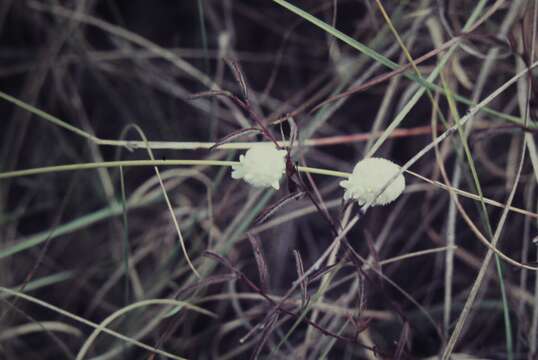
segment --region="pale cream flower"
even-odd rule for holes
[[[378,197],[377,195],[400,170],[400,166],[384,158],[368,158],[358,162],[354,168],[352,174],[349,179],[340,182],[340,185],[346,189],[344,196],[344,200],[355,199],[361,205],[372,202],[371,206],[381,205],[385,205],[393,201],[400,196],[405,187],[405,180],[402,174],[398,175]]]
[[[247,151],[245,155],[241,155],[239,159],[240,163],[232,166],[232,178],[237,179],[243,179],[254,187],[272,187],[278,190],[279,186],[280,180],[285,171],[285,161],[286,151],[277,149],[273,143],[260,143],[254,145]]]

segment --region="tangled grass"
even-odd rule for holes
[[[0,5],[0,137],[0,359],[240,359],[244,358],[351,359],[535,359],[538,354],[538,195],[536,55],[538,8],[535,0],[493,1],[269,0],[261,2],[206,0],[167,2],[83,0],[25,1],[4,0]],[[254,187],[230,176],[243,151],[263,141],[285,150],[285,169],[279,182],[257,179]],[[399,165],[398,174],[374,183],[377,193],[360,202],[346,200],[341,186],[360,159],[382,156]],[[406,186],[402,196],[386,206],[375,206],[378,197],[404,174]]]

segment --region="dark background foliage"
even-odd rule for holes
[[[171,298],[191,302],[218,314],[217,319],[183,310],[150,325],[163,309],[152,306],[135,311],[115,322],[110,328],[156,347],[191,359],[244,358],[259,354],[276,358],[319,358],[329,348],[329,358],[373,358],[364,346],[373,347],[380,358],[422,358],[439,354],[450,335],[486,252],[459,215],[456,219],[456,255],[449,334],[443,331],[445,252],[404,259],[382,267],[382,271],[358,270],[356,254],[376,261],[446,245],[450,194],[407,175],[408,190],[395,204],[370,209],[350,232],[336,259],[343,266],[330,281],[335,286],[324,294],[325,310],[293,327],[302,309],[300,291],[294,291],[272,328],[271,304],[263,295],[284,296],[298,276],[293,250],[297,250],[307,270],[335,239],[330,225],[307,197],[287,203],[261,225],[252,220],[288,193],[286,183],[274,194],[252,190],[246,183],[232,180],[228,168],[197,168],[204,175],[168,171],[167,189],[196,268],[213,265],[198,281],[187,266],[157,181],[150,188],[157,197],[123,212],[120,169],[58,172],[0,181],[0,251],[31,239],[43,239],[36,245],[0,260],[0,286],[20,290],[97,323],[125,305],[148,298]],[[190,100],[189,96],[209,89],[202,76],[238,96],[241,89],[225,59],[236,60],[248,85],[251,105],[277,137],[291,126],[270,124],[292,111],[301,136],[312,130],[312,139],[370,133],[390,86],[388,80],[349,97],[337,106],[327,105],[319,112],[310,112],[314,105],[348,88],[354,82],[362,83],[390,71],[271,1],[221,0],[124,0],[38,1],[0,0],[0,90],[102,139],[119,139],[126,126],[136,123],[151,141],[216,141],[248,124],[257,125],[243,108],[213,96]],[[72,163],[148,159],[146,151],[97,145],[3,99],[0,103],[0,168],[5,171]],[[60,359],[73,357],[93,329],[24,300],[5,296],[0,311],[0,359]],[[485,196],[504,202],[511,190],[524,128],[480,112],[469,139]],[[466,42],[468,50],[456,50],[457,58],[472,87],[468,87],[451,66],[445,75],[458,94],[471,98],[485,61],[481,56],[505,41],[495,67],[477,95],[480,100],[514,75],[515,51],[505,38],[491,43],[512,6],[522,7],[511,33],[520,38],[524,5],[505,3],[478,28],[479,36]],[[293,3],[398,63],[406,60],[373,1],[297,1]],[[451,36],[441,18],[458,34],[476,2],[463,1],[382,1],[414,58],[435,48],[426,21],[435,19],[446,42]],[[508,358],[499,280],[493,266],[455,350],[485,358]],[[514,356],[531,359],[529,334],[532,330],[534,274],[521,278],[521,269],[504,266]],[[432,102],[424,95],[399,128],[402,135],[386,141],[376,154],[402,165],[431,141]],[[367,140],[353,141],[339,139],[332,145],[303,148],[303,160],[310,166],[350,172],[357,161],[364,156]],[[536,218],[511,214],[502,236],[502,250],[514,258],[532,263],[536,258],[531,239],[536,232]],[[102,333],[89,350],[92,356],[108,353],[108,358],[149,359],[151,354]],[[343,220],[346,208],[339,200],[343,193],[336,178],[314,176],[316,187],[335,222]],[[458,162],[463,168],[460,189],[476,192],[458,137],[452,137],[442,151],[449,178]],[[513,205],[536,213],[535,181],[531,164],[527,159]],[[238,151],[175,150],[155,149],[155,159],[238,159]],[[383,116],[381,130],[391,122],[408,100],[414,82],[403,78],[396,84]],[[152,167],[124,168],[125,195],[128,199],[155,174]],[[519,117],[515,86],[493,101],[492,108]],[[247,231],[256,233],[271,280],[263,285]],[[411,169],[431,179],[442,181],[433,151]],[[480,230],[487,233],[476,201],[459,199]],[[59,321],[82,332],[42,331],[39,321]],[[133,41],[133,36],[155,44],[176,56],[172,62],[153,48]],[[35,324],[36,332],[1,339],[22,324]],[[503,209],[488,207],[490,223],[497,224]],[[444,98],[439,99],[439,108],[449,121],[453,121]],[[420,65],[426,75],[436,64],[436,56]],[[319,279],[309,284],[308,295],[313,297],[320,288]],[[125,139],[140,140],[137,132],[130,130]],[[411,133],[422,126],[429,130],[416,136]],[[421,310],[403,295],[403,291],[421,305]],[[219,257],[203,257],[206,250],[214,251]],[[127,263],[132,267],[128,278],[122,272]],[[236,275],[240,270],[253,284]],[[469,107],[458,104],[462,116]],[[67,223],[76,229],[64,232]],[[349,214],[359,214],[356,205]],[[322,111],[333,111],[324,119]]]

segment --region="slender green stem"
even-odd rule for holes
[[[310,173],[329,176],[338,177],[348,178],[351,174],[346,172],[343,172],[332,170],[317,168],[302,166],[298,166],[297,169],[301,172]]]
[[[71,164],[43,167],[0,173],[0,179],[3,179],[57,172],[103,168],[128,167],[153,166],[232,166],[240,163],[236,161],[210,160],[175,159],[173,160],[156,160],[133,160],[117,161]],[[351,175],[349,173],[325,169],[302,166],[298,166],[298,170],[302,172],[307,172],[316,174],[347,178]]]
[[[142,160],[120,161],[99,162],[76,164],[72,164],[44,167],[0,173],[0,179],[49,173],[56,172],[93,169],[102,168],[128,167],[143,166],[194,166],[198,165],[205,166],[231,166],[239,163],[232,161],[206,160],[181,160]]]
[[[139,160],[117,161],[86,163],[61,165],[20,170],[0,173],[0,180],[10,178],[58,172],[84,170],[102,168],[127,167],[154,166],[216,166],[225,167],[240,164],[236,161],[212,160],[194,160],[190,159],[160,160]],[[461,196],[476,200],[484,201],[487,204],[505,209],[505,205],[496,201],[446,185],[440,182],[431,180],[405,168],[404,172],[430,184],[443,189],[452,191]],[[303,166],[296,167],[300,172],[337,177],[347,178],[351,175],[350,173],[326,169]],[[509,210],[538,219],[538,214],[519,208],[512,206],[508,206]]]
[[[124,304],[126,307],[129,303],[129,291],[130,287],[129,276],[129,257],[130,253],[129,234],[129,226],[128,219],[127,202],[125,184],[125,180],[124,176],[123,167],[120,167],[120,177],[121,199],[122,212],[123,232],[123,251],[124,273]]]

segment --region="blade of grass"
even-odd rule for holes
[[[76,273],[75,271],[64,271],[55,274],[42,277],[28,282],[23,291],[28,292],[39,289],[65,281],[71,279],[75,277]],[[16,290],[22,287],[18,285],[12,288],[12,290]],[[2,295],[0,296],[4,297],[7,295]]]
[[[58,332],[68,334],[79,338],[82,337],[81,331],[75,327],[60,322],[54,321],[40,321],[39,324],[25,324],[17,326],[10,328],[5,328],[0,335],[0,342],[4,342],[8,340],[12,340],[20,336],[32,334],[38,332],[42,332],[44,329],[49,332]]]
[[[123,251],[124,273],[124,305],[128,305],[130,301],[130,297],[129,292],[130,288],[129,275],[129,259],[130,255],[129,232],[128,213],[126,195],[124,174],[123,167],[119,167],[120,175],[121,200],[122,212],[123,234]]]
[[[204,52],[204,57],[205,73],[208,74],[210,73],[210,68],[208,48],[207,33],[205,20],[203,0],[197,0],[198,14],[199,23],[202,43],[202,47]]]

